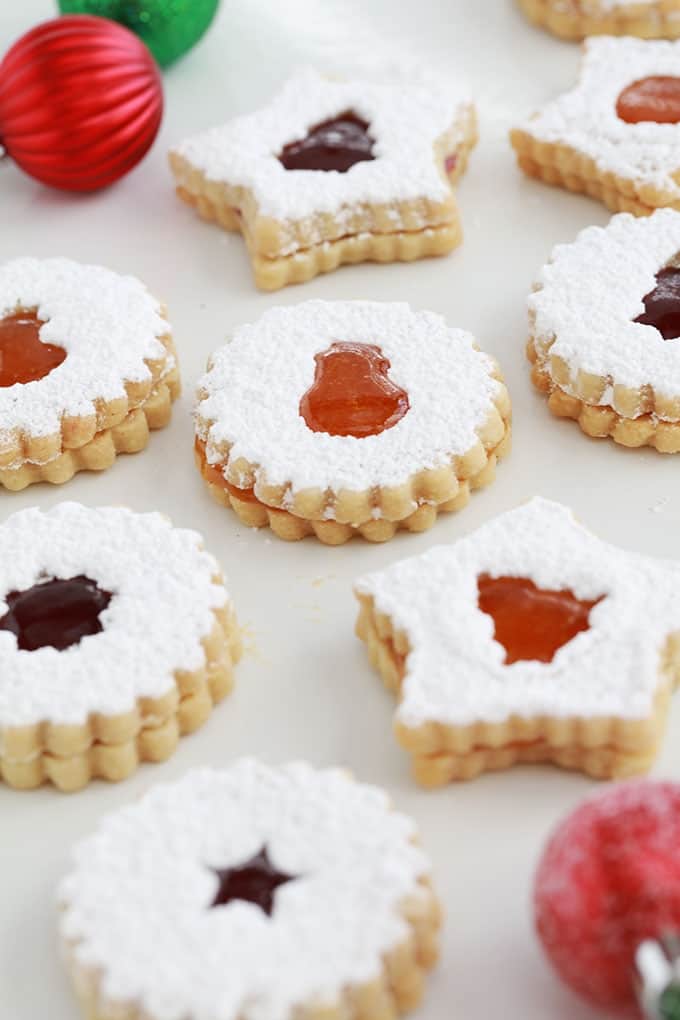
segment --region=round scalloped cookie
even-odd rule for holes
[[[313,533],[324,543],[341,544],[357,533],[374,542],[391,539],[399,527],[419,532],[432,526],[439,511],[457,510],[468,501],[470,490],[492,481],[497,459],[506,453],[510,442],[510,401],[496,362],[476,348],[473,338],[430,311],[414,311],[405,303],[311,301],[297,306],[270,309],[256,323],[239,328],[232,340],[214,354],[199,385],[196,412],[196,448],[199,467],[213,494],[251,528],[269,524],[279,537],[292,541]]]
[[[559,37],[571,40],[580,40],[589,35],[613,35],[634,36],[647,39],[674,39],[680,36],[680,0],[519,0],[520,7],[533,23],[547,29]]]
[[[616,442],[631,447],[649,445],[664,453],[680,452],[680,271],[675,264],[680,248],[680,213],[661,209],[648,217],[638,219],[625,213],[614,217],[606,228],[591,227],[581,232],[574,243],[555,247],[550,262],[542,269],[529,300],[530,334],[528,349],[534,385],[547,396],[550,410],[558,416],[574,418],[588,435],[598,437],[611,436]]]
[[[179,377],[169,324],[160,305],[139,281],[98,266],[84,265],[62,258],[47,259],[21,258],[0,265],[0,475],[0,484],[15,491],[37,481],[66,482],[80,469],[101,470],[110,466],[119,452],[136,452],[147,446],[149,429],[162,428],[169,420],[172,400],[179,394]]]
[[[199,727],[232,685],[232,665],[240,655],[240,640],[233,610],[216,561],[204,550],[198,533],[177,528],[158,513],[137,514],[122,508],[87,508],[76,503],[60,503],[47,513],[34,508],[18,512],[0,526],[0,776],[15,788],[32,788],[47,780],[64,790],[78,789],[96,775],[113,781],[127,777],[141,760],[161,761],[174,751],[179,735]]]
[[[337,770],[318,771],[303,762],[275,768],[245,758],[224,770],[195,770],[176,783],[155,787],[137,802],[103,819],[95,833],[77,846],[73,870],[60,886],[60,932],[73,982],[86,1016],[107,1020],[294,1020],[304,1017],[334,1020],[381,1020],[418,1005],[426,973],[436,961],[440,911],[430,883],[431,865],[418,845],[415,823],[392,810],[386,794]]]

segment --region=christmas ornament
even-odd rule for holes
[[[535,914],[537,929],[547,955],[562,978],[576,991],[602,1007],[618,1009],[622,1016],[643,1016],[652,1020],[680,1020],[680,785],[666,782],[626,783],[587,801],[560,825],[545,850],[537,872],[535,887]]]
[[[45,22],[23,36],[13,45],[0,64],[0,145],[24,171],[46,184],[67,190],[90,191],[109,185],[133,168],[148,151],[159,129],[164,104],[159,72],[147,48],[135,35],[113,21],[89,16],[70,16]]]
[[[58,0],[61,13],[82,13],[102,16],[121,23],[141,37],[162,67],[166,67],[191,49],[206,32],[212,21],[220,0]]]

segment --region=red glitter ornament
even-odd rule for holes
[[[15,42],[0,64],[0,143],[7,153],[26,173],[50,186],[73,191],[91,191],[108,186],[128,172],[143,158],[155,139],[162,119],[163,97],[160,73],[149,51],[139,38],[121,25],[106,19],[86,15],[57,18],[37,26]]]
[[[598,1005],[618,1009],[622,1016],[640,1016],[637,998],[647,1003],[649,990],[640,947],[645,944],[648,958],[650,946],[661,954],[661,944],[670,936],[680,934],[680,784],[665,782],[640,782],[620,785],[585,802],[560,825],[548,844],[538,868],[535,885],[535,914],[537,929],[547,955],[564,981],[579,993]],[[661,1005],[647,1016],[676,1016]],[[658,994],[670,992],[660,986]]]

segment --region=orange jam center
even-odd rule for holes
[[[315,432],[322,432],[334,436],[350,436],[361,438],[378,434],[396,425],[410,409],[408,394],[388,378],[390,363],[377,346],[354,342],[335,342],[325,352],[315,355],[316,367],[314,383],[302,398],[299,410],[308,427]]]
[[[680,77],[664,76],[652,76],[637,81],[623,90],[618,99],[616,109],[618,117],[628,123],[652,122],[674,124],[680,122]]]
[[[580,600],[569,590],[541,590],[530,579],[504,576],[495,578],[485,574],[478,578],[479,608],[492,617],[495,625],[495,638],[506,650],[506,665],[522,660],[532,660],[548,663],[552,661],[557,651],[580,632],[590,629],[589,616],[591,610],[604,596],[591,601]]]
[[[42,343],[39,338],[39,329],[45,323],[37,317],[36,311],[21,310],[0,319],[0,387],[8,387],[18,383],[26,383],[43,378],[66,359],[66,351],[58,346]]]

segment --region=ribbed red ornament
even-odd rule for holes
[[[94,16],[78,15],[53,19],[28,32],[13,45],[0,64],[0,144],[25,172],[49,186],[75,191],[91,191],[108,186],[133,168],[142,159],[154,141],[162,120],[163,96],[159,71],[148,49],[138,37],[116,22]]]

